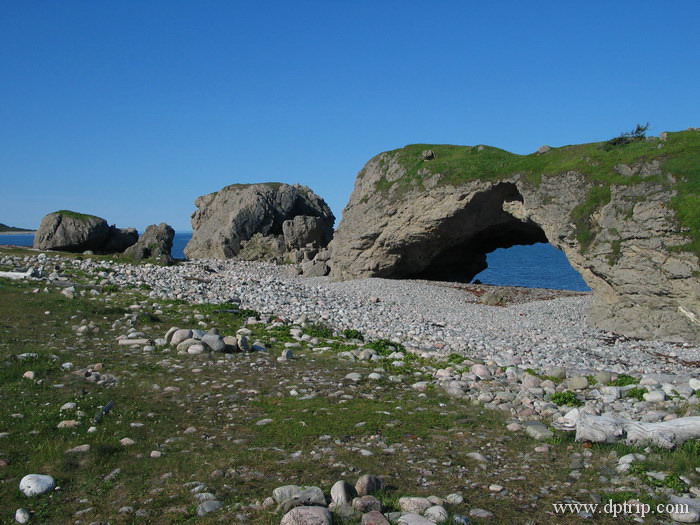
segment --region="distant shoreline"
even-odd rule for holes
[[[26,230],[21,231],[12,231],[0,232],[0,235],[14,235],[31,234],[35,234],[36,230]]]

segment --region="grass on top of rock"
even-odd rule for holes
[[[98,217],[93,215],[85,214],[77,212],[70,210],[59,210],[52,213],[58,214],[81,221],[85,221],[93,219],[101,219]]]
[[[677,193],[671,202],[677,219],[688,237],[688,243],[675,249],[700,254],[700,131],[681,131],[667,134],[667,141],[652,137],[642,140],[634,140],[611,147],[605,142],[571,145],[551,149],[543,154],[534,153],[525,155],[515,154],[495,147],[415,144],[380,154],[380,165],[388,165],[387,160],[394,159],[403,167],[403,174],[392,181],[382,176],[376,183],[377,192],[388,194],[389,199],[394,200],[414,189],[424,189],[424,181],[437,175],[439,185],[457,186],[475,180],[495,180],[521,175],[533,185],[538,185],[543,176],[554,176],[573,171],[581,174],[593,184],[591,192],[572,217],[585,244],[588,239],[584,223],[591,214],[608,200],[611,185],[625,186],[647,182],[653,182],[675,189]],[[621,175],[614,168],[619,165],[633,166],[658,160],[664,176]],[[421,153],[429,148],[436,154],[433,160],[424,160]],[[673,179],[666,178],[665,173],[673,174]]]

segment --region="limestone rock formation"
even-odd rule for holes
[[[159,264],[169,265],[174,262],[171,253],[175,233],[172,227],[165,223],[161,223],[158,225],[151,225],[147,227],[144,233],[136,243],[125,250],[123,254],[137,261],[149,259]]]
[[[516,155],[492,147],[429,146],[435,158],[429,160],[422,154],[428,146],[416,145],[380,154],[369,161],[357,176],[354,190],[332,244],[331,277],[336,280],[370,277],[447,279],[468,281],[486,267],[486,254],[496,248],[547,241],[560,248],[594,291],[594,301],[588,320],[597,327],[630,336],[700,342],[700,287],[698,259],[700,197],[695,189],[700,161],[700,132],[666,133],[666,140],[653,139],[612,147],[604,143],[552,148],[544,154]]]
[[[316,250],[326,246],[332,237],[334,217],[330,209],[322,199],[305,186],[276,183],[236,184],[228,186],[217,192],[199,197],[195,202],[197,209],[192,217],[193,236],[184,251],[189,259],[217,259],[238,258],[250,260],[271,260],[282,261],[289,256],[290,251],[307,248]]]
[[[122,252],[137,242],[139,238],[138,231],[134,228],[118,228],[113,225],[110,228],[110,233],[106,242],[100,250],[107,253],[117,253]]]
[[[38,249],[47,250],[56,250],[74,252],[80,252],[88,250],[104,253],[112,253],[121,252],[137,241],[139,235],[134,228],[121,229],[109,225],[105,219],[96,216],[78,213],[68,210],[61,210],[48,214],[43,218],[39,229],[35,235],[33,246]]]

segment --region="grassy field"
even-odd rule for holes
[[[408,359],[403,382],[361,380],[358,384],[344,379],[350,371],[366,375],[380,366],[339,360],[336,353],[353,347],[353,342],[321,325],[302,327],[304,332],[321,340],[294,349],[295,359],[284,362],[276,360],[291,337],[292,324],[249,324],[253,337],[267,347],[268,352],[182,355],[164,346],[151,351],[117,344],[116,338],[133,328],[152,340],[163,336],[170,326],[216,328],[223,334],[234,334],[255,312],[230,313],[230,305],[197,305],[148,299],[139,288],[115,289],[66,298],[56,286],[0,279],[0,433],[0,461],[1,523],[14,523],[14,510],[23,506],[35,513],[33,523],[49,524],[106,522],[115,523],[279,523],[281,516],[273,507],[266,510],[250,506],[267,498],[275,487],[287,484],[318,485],[327,493],[338,478],[353,483],[364,472],[384,477],[389,488],[380,496],[387,509],[396,508],[398,497],[462,494],[466,503],[448,508],[455,515],[476,507],[490,509],[496,518],[473,523],[580,523],[580,517],[552,514],[552,503],[573,500],[589,502],[595,493],[603,499],[635,496],[640,484],[613,487],[599,478],[615,476],[612,454],[628,453],[627,446],[594,446],[579,479],[571,475],[571,461],[587,450],[562,434],[549,441],[549,452],[534,452],[541,443],[505,429],[507,416],[446,397],[434,387],[420,393],[409,386],[416,381],[431,379],[430,371],[448,363]],[[695,447],[689,446],[674,452],[652,452],[643,468],[660,467],[686,476],[700,465]],[[51,474],[60,488],[44,496],[26,498],[18,489],[19,480],[28,473]],[[224,509],[198,518],[193,490],[199,482],[224,503]],[[113,375],[117,382],[109,386],[85,380],[85,369]],[[115,406],[97,425],[91,419],[111,400]],[[89,284],[94,276],[66,270],[72,280]],[[619,523],[621,519],[599,514],[594,523]],[[79,421],[76,428],[56,428],[63,419]],[[489,459],[483,465],[467,455],[478,451]],[[65,452],[86,443],[91,449],[82,453]],[[487,489],[494,482],[506,488],[497,494]],[[63,404],[73,402],[76,409],[60,411]],[[119,442],[123,437],[135,441],[128,447]],[[122,507],[132,507],[133,513],[119,513]],[[22,376],[28,371],[34,372],[34,380]]]

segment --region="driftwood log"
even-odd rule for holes
[[[576,431],[576,441],[588,441],[596,443],[613,443],[622,441],[629,445],[640,446],[654,445],[666,449],[672,449],[691,439],[700,439],[700,416],[678,418],[662,422],[648,423],[607,416],[599,416],[590,414],[579,409],[573,409],[560,419],[555,426],[561,430]]]
[[[25,272],[21,272],[5,271],[0,272],[0,277],[9,279],[14,280],[19,280],[28,278],[32,277],[34,270],[30,269]]]

